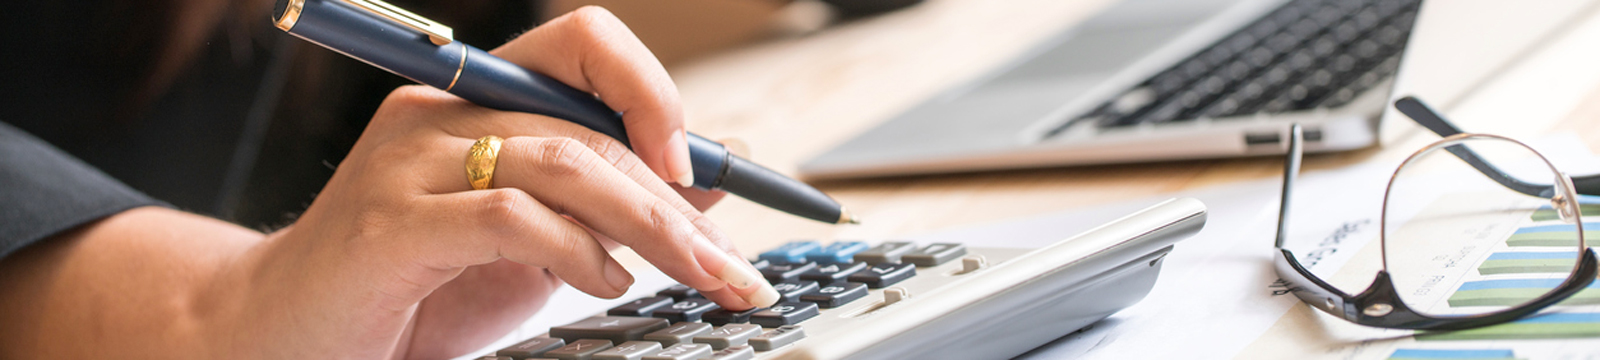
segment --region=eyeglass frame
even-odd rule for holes
[[[1581,217],[1573,191],[1572,180],[1563,173],[1557,172],[1562,183],[1552,186],[1566,193],[1570,208],[1577,221],[1579,253],[1581,257],[1566,281],[1551,291],[1535,299],[1513,307],[1483,314],[1456,316],[1435,316],[1417,312],[1400,299],[1388,271],[1387,248],[1383,250],[1384,264],[1367,289],[1357,295],[1350,295],[1326,282],[1301,265],[1292,252],[1283,248],[1287,232],[1290,192],[1301,166],[1303,133],[1299,125],[1293,124],[1290,131],[1275,244],[1274,267],[1281,280],[1287,283],[1289,292],[1307,304],[1322,311],[1360,325],[1385,328],[1423,330],[1455,330],[1479,327],[1507,322],[1532,314],[1569,297],[1584,289],[1595,280],[1598,266],[1594,249],[1586,246],[1583,238]],[[1507,140],[1520,144],[1517,140],[1496,135],[1463,133],[1449,136],[1413,153],[1395,172],[1420,155],[1451,146],[1457,146],[1466,139],[1487,137]],[[1395,180],[1392,176],[1384,194],[1386,202]],[[1380,233],[1380,247],[1388,240]],[[1456,156],[1462,156],[1460,152],[1452,151]],[[1533,152],[1542,159],[1544,155]]]

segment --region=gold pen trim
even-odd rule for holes
[[[389,4],[379,0],[341,0],[344,2],[399,23],[423,33],[428,36],[433,44],[441,46],[453,43],[453,29],[395,6]]]
[[[461,51],[460,62],[450,84],[443,90],[447,92],[455,86],[461,75],[464,69],[464,65],[467,59],[467,48],[465,44],[460,44]]]
[[[284,31],[289,31],[295,26],[304,6],[304,0],[289,0],[282,15],[274,20],[275,26]]]

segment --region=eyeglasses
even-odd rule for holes
[[[1275,269],[1294,295],[1315,308],[1357,324],[1387,328],[1427,330],[1455,330],[1502,323],[1526,316],[1570,297],[1589,286],[1596,279],[1597,262],[1594,250],[1585,246],[1581,208],[1573,180],[1550,164],[1541,154],[1517,140],[1495,135],[1462,133],[1458,130],[1410,155],[1391,177],[1384,195],[1380,237],[1382,267],[1368,288],[1353,296],[1311,273],[1284,245],[1292,186],[1301,166],[1303,133],[1298,125],[1291,127],[1276,242]],[[1430,112],[1417,100],[1401,110]],[[1434,113],[1432,119],[1454,129]]]

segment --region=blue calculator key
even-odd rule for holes
[[[821,249],[821,245],[815,241],[792,241],[776,248],[760,254],[758,258],[770,261],[775,264],[790,263],[798,263],[805,262],[807,254]]]
[[[870,248],[865,242],[855,241],[840,241],[831,244],[816,251],[813,251],[805,255],[808,260],[822,264],[850,263],[855,254],[866,250]]]

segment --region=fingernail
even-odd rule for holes
[[[675,180],[680,186],[687,187],[692,187],[694,183],[694,176],[688,150],[685,132],[679,131],[672,135],[667,142],[666,157],[665,161],[669,174],[673,176]]]
[[[607,259],[603,272],[607,282],[621,292],[626,292],[635,279],[626,271],[626,269],[613,259]]]
[[[779,299],[779,294],[772,286],[764,284],[761,288],[745,297],[745,300],[758,308],[765,308],[770,307],[776,303]]]
[[[719,258],[724,264],[721,270],[713,275],[736,288],[745,289],[760,283],[765,283],[765,279],[751,267],[740,264],[740,260],[734,258],[712,244],[709,240],[699,233],[695,233],[693,241],[699,246],[706,247],[701,253],[710,254]]]

